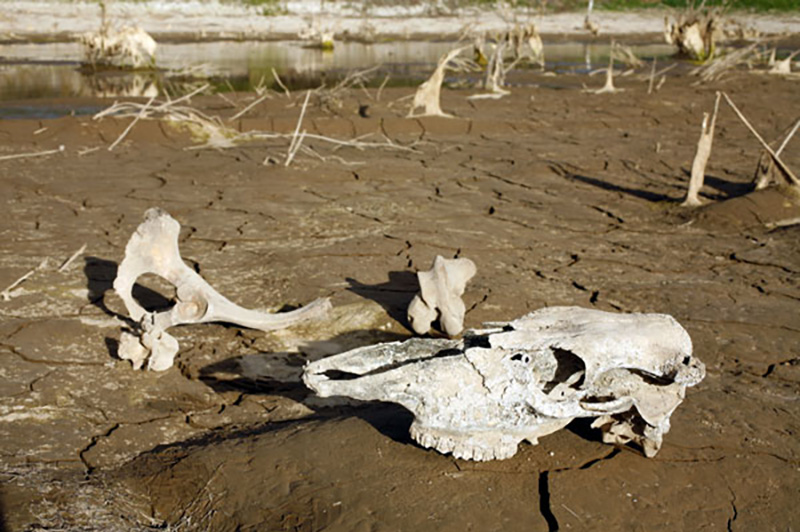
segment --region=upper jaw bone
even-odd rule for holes
[[[462,340],[414,339],[365,347],[307,364],[303,378],[306,385],[321,397],[346,396],[361,400],[380,400],[401,404],[415,415],[410,434],[420,444],[460,457],[481,460],[511,457],[522,439],[535,444],[539,438],[562,428],[575,418],[596,418],[607,443],[637,442],[648,457],[658,452],[671,415],[685,397],[685,389],[703,380],[704,365],[692,355],[691,340],[685,330],[670,316],[654,314],[618,314],[574,307],[553,307],[540,310],[508,323],[499,323],[491,329],[468,331]]]
[[[217,292],[198,274],[184,263],[180,255],[178,240],[180,224],[166,212],[157,208],[151,208],[145,214],[145,219],[133,234],[126,247],[125,257],[119,267],[113,287],[123,301],[130,317],[142,327],[147,334],[141,335],[140,341],[144,350],[134,345],[128,338],[120,344],[120,355],[133,361],[135,366],[140,365],[150,353],[162,352],[161,361],[150,361],[149,369],[166,369],[171,366],[178,345],[164,331],[172,326],[220,321],[264,331],[282,329],[304,321],[323,317],[332,306],[327,298],[318,299],[302,308],[290,312],[274,314],[246,309],[235,304]],[[149,313],[135,299],[132,294],[133,287],[139,277],[148,273],[156,274],[176,286],[177,302],[171,309],[163,312]]]

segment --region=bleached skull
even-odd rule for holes
[[[606,443],[638,443],[648,457],[655,456],[669,427],[669,417],[684,398],[686,387],[696,385],[706,374],[702,363],[692,356],[692,343],[686,331],[670,316],[655,314],[616,314],[574,307],[545,308],[508,323],[493,324],[489,329],[467,331],[463,339],[414,339],[365,347],[308,364],[303,381],[320,396],[346,396],[362,400],[376,400],[399,403],[415,415],[410,434],[419,444],[462,458],[477,460],[505,459],[514,455],[522,439],[536,445],[538,438],[561,429],[575,418],[594,417]]]

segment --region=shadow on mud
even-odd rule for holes
[[[315,413],[295,422],[300,423],[324,419],[355,417],[365,420],[383,434],[399,442],[407,443],[411,442],[408,432],[413,416],[404,408],[395,404],[375,402],[364,402],[342,397],[322,398],[318,397],[302,383],[302,373],[307,363],[363,346],[377,343],[404,340],[409,336],[380,330],[346,332],[329,340],[308,343],[300,348],[300,353],[283,353],[263,352],[231,357],[201,368],[196,377],[219,394],[234,391],[252,395],[259,394],[285,397],[303,404]],[[266,427],[258,428],[253,430],[265,430],[275,423],[268,423]]]
[[[676,197],[664,194],[614,184],[595,177],[586,176],[572,172],[560,165],[551,165],[551,171],[567,179],[576,181],[608,191],[621,193],[652,202],[670,202],[675,203],[682,202],[685,197],[686,190],[682,189],[680,195]],[[754,190],[753,183],[734,182],[706,174],[704,178],[704,187],[713,189],[717,193],[700,193],[705,198],[712,201],[719,201],[737,198],[746,195]],[[689,172],[684,169],[684,173],[688,185]]]
[[[106,292],[113,291],[113,282],[117,275],[118,264],[116,262],[88,255],[84,260],[84,274],[87,280],[88,296],[89,302],[110,316],[125,321],[130,321],[129,317],[109,309],[105,301]],[[173,305],[173,301],[160,293],[138,283],[133,286],[133,296],[144,308],[150,311],[167,309]]]
[[[407,310],[410,303],[420,288],[416,273],[408,271],[393,271],[388,274],[389,278],[387,282],[371,285],[364,284],[352,278],[345,278],[349,285],[348,290],[366,299],[372,300],[382,306],[390,317],[405,326],[408,330],[412,331],[407,319]]]

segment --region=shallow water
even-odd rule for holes
[[[299,41],[263,42],[224,42],[161,44],[157,56],[158,72],[133,73],[127,72],[88,73],[80,69],[81,47],[74,43],[0,45],[0,101],[16,101],[71,97],[144,97],[180,94],[196,86],[199,81],[209,80],[218,91],[251,90],[260,85],[278,89],[272,74],[273,67],[291,90],[334,83],[351,72],[381,65],[371,75],[370,85],[380,85],[388,74],[391,86],[416,85],[427,77],[441,55],[453,48],[453,42],[411,41],[369,44],[350,42],[338,43],[332,52],[309,48]],[[606,65],[610,46],[587,43],[559,43],[545,45],[546,70],[558,73],[583,73]],[[634,53],[641,58],[664,57],[673,53],[673,47],[661,44],[633,46]],[[14,114],[6,109],[0,116],[10,117]]]

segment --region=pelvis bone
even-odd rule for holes
[[[330,309],[329,299],[319,299],[298,310],[277,314],[264,313],[243,308],[233,303],[217,292],[198,274],[183,262],[178,245],[180,224],[162,209],[152,208],[145,213],[145,219],[128,242],[124,259],[119,267],[113,287],[123,301],[131,318],[139,324],[139,335],[123,332],[119,348],[119,357],[132,361],[134,368],[139,369],[147,359],[148,369],[163,370],[170,368],[179,347],[177,340],[167,333],[166,329],[177,325],[213,322],[225,322],[265,331],[285,328],[300,322],[321,317]],[[166,311],[151,313],[138,304],[132,294],[133,287],[139,277],[152,272],[176,286],[176,304]]]
[[[637,443],[649,458],[656,454],[669,427],[669,417],[684,398],[686,387],[696,385],[705,375],[704,365],[692,355],[692,343],[686,331],[670,316],[655,314],[616,314],[574,307],[545,308],[508,323],[490,324],[491,328],[467,331],[463,339],[413,339],[360,348],[309,364],[303,376],[306,385],[320,396],[346,396],[361,400],[376,400],[399,403],[415,415],[410,434],[421,445],[465,459],[480,460],[503,459],[514,455],[522,439],[536,445],[539,438],[562,428],[575,418],[596,418],[593,426],[601,428],[605,443]]]

